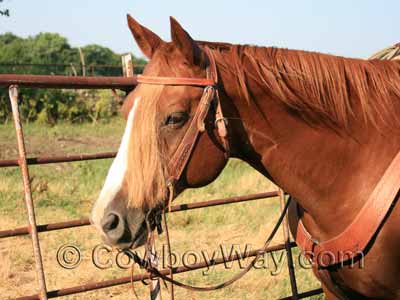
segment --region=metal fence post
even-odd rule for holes
[[[28,217],[29,225],[28,229],[31,235],[36,269],[36,274],[39,287],[39,292],[41,300],[47,300],[47,292],[42,260],[37,229],[37,227],[32,197],[29,174],[23,132],[20,117],[18,103],[18,87],[14,85],[9,87],[9,94],[14,122],[16,133],[19,156],[19,165],[21,170],[23,182],[25,201]]]
[[[294,267],[293,263],[292,248],[290,245],[290,236],[288,222],[288,215],[286,214],[282,223],[283,234],[284,238],[285,249],[287,257],[287,262],[288,268],[291,287],[292,295],[291,299],[295,300],[299,299],[297,284],[296,280]],[[279,193],[280,203],[281,210],[283,210],[285,206],[285,194],[283,190],[279,188],[278,193]]]

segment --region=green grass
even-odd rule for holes
[[[220,245],[240,245],[242,250],[249,242],[253,249],[261,246],[266,236],[277,220],[279,212],[279,204],[276,198],[174,213],[168,216],[173,250],[179,253],[191,250],[217,251],[219,256]],[[88,216],[101,188],[112,160],[93,161],[56,164],[30,167],[30,171],[34,203],[39,224],[64,221]],[[48,288],[53,289],[72,286],[87,282],[126,276],[130,275],[130,270],[122,270],[115,266],[107,270],[100,270],[94,267],[91,261],[91,251],[95,245],[101,242],[95,230],[90,227],[77,228],[40,234],[40,238]],[[28,156],[75,153],[93,153],[101,151],[116,151],[124,128],[124,121],[116,117],[111,122],[105,123],[73,125],[61,124],[52,127],[34,124],[24,124]],[[0,292],[3,298],[10,299],[27,294],[32,294],[36,289],[36,285],[31,246],[29,237],[0,239]],[[271,276],[273,266],[271,262],[268,269],[254,270],[234,285],[222,290],[210,293],[195,293],[176,288],[177,299],[276,299],[290,294],[290,284],[286,264],[279,275]],[[237,160],[231,160],[226,168],[216,181],[206,187],[194,190],[187,190],[176,200],[178,204],[274,190],[273,184],[244,163]],[[26,225],[27,221],[24,204],[20,172],[18,168],[2,168],[0,172],[0,230]],[[214,284],[225,280],[239,270],[236,263],[231,271],[220,266],[205,277],[200,270],[179,275],[175,277],[191,284],[201,285]],[[65,243],[71,243],[79,246],[82,251],[82,263],[75,270],[65,270],[58,265],[56,259],[56,250]],[[64,299],[124,299],[133,297],[129,285],[66,297]],[[0,125],[0,159],[17,158],[15,135],[12,124]],[[319,286],[310,271],[297,268],[299,291],[305,291]],[[136,289],[141,298],[148,298],[148,287],[136,283]],[[283,241],[280,230],[275,243]],[[164,240],[164,236],[157,243],[159,250]],[[163,288],[164,298],[168,296]]]

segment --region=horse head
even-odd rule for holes
[[[99,197],[93,208],[91,219],[108,243],[123,248],[141,246],[145,241],[149,231],[148,218],[152,211],[166,206],[169,199],[174,198],[186,188],[203,186],[214,180],[226,165],[227,159],[224,147],[216,125],[216,105],[210,102],[202,120],[203,127],[190,142],[194,142],[189,150],[179,148],[188,132],[194,128],[201,101],[205,93],[205,85],[189,84],[150,84],[144,83],[140,83],[128,96],[123,108],[127,118],[127,124],[118,153],[110,169]],[[175,20],[171,17],[171,30],[172,42],[165,42],[154,33],[128,16],[129,27],[140,48],[149,59],[143,73],[143,78],[183,78],[201,81],[207,77],[207,71],[210,66],[210,60],[206,53]],[[180,166],[183,172],[174,178],[173,187],[169,179]],[[175,164],[170,162],[175,156]],[[223,101],[222,96],[218,101]]]

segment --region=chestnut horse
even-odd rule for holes
[[[399,122],[400,108],[400,62],[353,59],[311,52],[265,47],[196,41],[171,17],[172,42],[165,42],[154,33],[128,16],[128,24],[139,47],[150,60],[144,71],[144,76],[205,79],[211,56],[216,65],[218,98],[228,132],[229,154],[246,162],[294,197],[302,208],[301,221],[316,240],[325,241],[342,233],[357,215],[400,150]],[[170,162],[190,126],[192,120],[200,107],[204,86],[171,84],[163,85],[142,82],[129,94],[123,108],[127,118],[127,124],[120,147],[90,218],[107,242],[120,248],[137,247],[144,243],[148,234],[146,217],[153,209],[167,205],[170,195],[176,196],[186,188],[201,187],[215,180],[227,163],[227,146],[216,125],[216,106],[211,106],[205,117],[205,131],[199,132],[181,175],[171,188],[167,181],[171,174]],[[322,285],[329,299],[400,299],[400,232],[397,227],[400,220],[400,209],[392,204],[393,209],[386,214],[384,222],[373,236],[363,254],[363,268],[346,265],[327,268],[335,289]],[[292,225],[295,234],[296,224]]]

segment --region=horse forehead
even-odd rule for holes
[[[194,65],[188,64],[185,58],[179,49],[178,49],[173,45],[165,45],[161,49],[157,50],[151,60],[147,64],[143,71],[143,75],[153,76],[174,77],[194,77],[200,71],[199,67]]]

